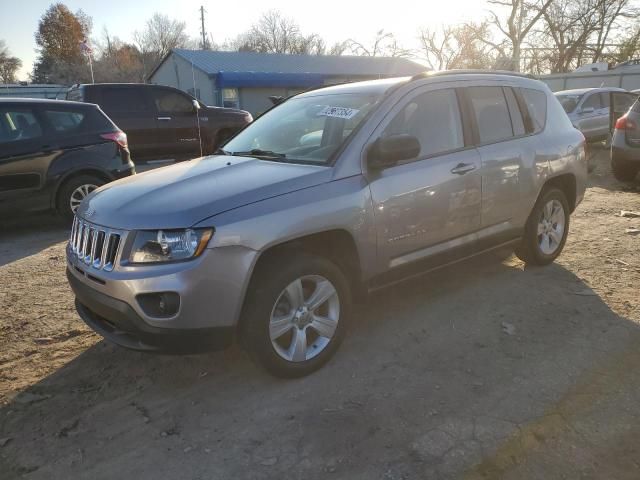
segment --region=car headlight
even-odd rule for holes
[[[198,257],[204,250],[213,234],[213,229],[183,229],[179,230],[140,231],[136,232],[129,258],[129,263],[153,263],[179,261]]]

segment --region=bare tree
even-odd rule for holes
[[[14,83],[16,80],[16,73],[22,65],[22,62],[19,58],[12,56],[4,40],[0,40],[0,83]]]
[[[597,62],[601,60],[606,46],[612,32],[621,18],[633,18],[637,19],[639,12],[638,8],[632,5],[630,0],[601,0],[596,4],[593,12],[596,18],[596,35],[593,43],[592,62]]]
[[[411,56],[412,52],[400,46],[392,32],[385,32],[382,28],[376,34],[372,42],[368,44],[362,43],[353,39],[346,40],[347,47],[354,55],[363,56],[380,56],[403,57]]]
[[[192,42],[186,32],[186,23],[170,19],[167,15],[156,13],[147,22],[144,30],[134,32],[134,38],[135,46],[140,51],[143,69],[145,75],[167,55],[173,48],[184,48],[193,46],[194,42]]]
[[[511,63],[511,70],[520,71],[522,45],[532,29],[545,13],[554,0],[489,0],[489,3],[498,7],[502,7],[507,8],[509,13],[505,20],[494,10],[490,10],[491,21],[506,37],[510,43]]]
[[[453,26],[441,26],[440,30],[422,29],[420,35],[421,50],[430,68],[436,70],[468,68],[487,69],[493,67],[497,56],[501,53],[497,45],[493,44],[490,38],[490,34],[487,21],[477,24],[472,22]]]
[[[323,39],[315,33],[306,35],[302,33],[298,24],[292,19],[287,17],[277,10],[269,10],[263,14],[255,24],[246,32],[238,36],[231,44],[231,50],[246,51],[265,53],[298,54],[314,54],[319,55],[325,53],[326,45]]]

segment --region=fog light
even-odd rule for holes
[[[141,294],[136,297],[139,304],[144,313],[151,317],[169,317],[173,316],[178,312],[180,304],[180,296],[175,292],[159,292],[157,293],[153,293]]]

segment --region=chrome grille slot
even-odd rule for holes
[[[113,230],[95,225],[83,220],[76,216],[73,221],[69,242],[69,249],[81,262],[95,269],[109,271],[114,269],[121,244],[124,232]]]

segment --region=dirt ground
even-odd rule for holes
[[[275,380],[253,365],[239,348],[198,356],[160,356],[132,352],[107,344],[87,329],[76,314],[64,274],[66,229],[51,219],[24,219],[2,227],[0,238],[0,478],[57,479],[304,479],[329,478],[352,479],[640,479],[640,236],[624,233],[628,227],[640,227],[640,218],[621,218],[620,210],[640,210],[640,186],[624,186],[611,178],[605,151],[601,151],[585,199],[574,214],[568,241],[560,260],[546,268],[526,268],[514,257],[485,257],[444,270],[377,294],[357,310],[348,336],[338,354],[325,368],[310,377],[292,381]]]

